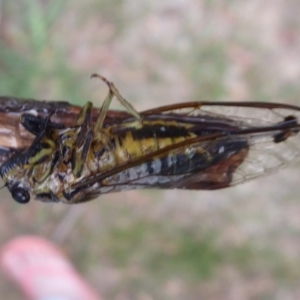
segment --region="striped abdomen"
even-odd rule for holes
[[[178,143],[183,143],[198,137],[210,135],[221,131],[216,129],[212,129],[208,130],[192,124],[181,124],[174,121],[170,122],[157,121],[153,122],[149,121],[144,123],[141,128],[136,128],[124,127],[120,129],[109,128],[115,134],[106,134],[109,138],[106,144],[99,147],[99,143],[95,140],[92,149],[92,154],[96,163],[93,166],[94,172],[101,173],[121,165],[125,165],[129,162],[149,156],[142,163],[123,171],[114,179],[121,181],[126,182],[155,175],[168,176],[182,175],[202,170],[220,161],[225,159],[229,156],[237,153],[242,149],[248,149],[248,144],[247,140],[239,138],[231,139],[213,140],[191,144],[181,147],[177,147]],[[155,155],[162,149],[169,147],[171,150],[162,155]]]

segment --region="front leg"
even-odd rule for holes
[[[92,104],[91,102],[87,102],[81,111],[78,117],[76,124],[78,127],[76,131],[75,140],[71,147],[72,147],[72,172],[75,177],[80,177],[85,163],[86,163],[87,155],[89,150],[94,136],[92,119],[91,114]]]
[[[31,174],[34,182],[38,182],[39,183],[44,181],[49,175],[57,162],[58,158],[58,152],[56,149],[56,145],[54,141],[48,138],[44,137],[40,142],[41,150],[38,152],[33,156],[28,159],[28,166],[32,166],[30,169]]]

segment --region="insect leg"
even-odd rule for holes
[[[33,156],[28,159],[28,162],[32,167],[31,171],[36,181],[37,182],[41,182],[48,177],[53,167],[54,167],[56,151],[55,150],[56,146],[55,142],[48,138],[43,138],[42,142],[43,148]]]
[[[109,93],[105,99],[100,112],[95,128],[95,132],[97,130],[101,130],[103,127],[103,123],[107,113],[109,107],[114,96],[118,99],[121,104],[125,107],[127,111],[131,114],[141,123],[142,121],[140,114],[136,111],[132,105],[120,94],[118,90],[113,83],[109,81],[104,77],[101,75],[96,73],[91,75],[91,78],[95,78],[93,77],[99,78],[107,84],[109,89]]]
[[[82,109],[79,115],[76,123],[79,127],[78,128],[76,137],[75,142],[73,146],[72,153],[72,169],[74,176],[79,177],[83,169],[84,163],[85,165],[87,155],[92,141],[94,132],[93,130],[91,113],[92,107],[92,103],[88,101]]]

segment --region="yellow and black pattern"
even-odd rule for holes
[[[82,109],[74,126],[65,127],[62,123],[52,122],[51,115],[46,118],[25,114],[20,120],[24,127],[36,136],[30,148],[24,152],[13,156],[0,167],[0,174],[15,200],[21,203],[27,203],[31,197],[47,202],[56,202],[75,203],[89,201],[104,193],[116,192],[124,190],[141,188],[218,189],[227,187],[264,174],[280,167],[296,161],[300,155],[298,135],[300,108],[288,105],[261,103],[237,103],[229,102],[221,103],[197,102],[183,103],[154,109],[139,113],[123,98],[113,84],[100,75],[94,75],[105,81],[110,88],[96,122],[92,121],[91,112],[92,104],[88,102]],[[122,103],[129,113],[127,118],[112,120],[109,124],[104,122],[113,96]],[[256,113],[260,114],[259,118],[254,117]]]

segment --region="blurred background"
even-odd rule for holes
[[[237,0],[120,0],[116,1],[98,0],[77,1],[73,0],[14,1],[0,0],[0,94],[45,100],[63,100],[82,105],[88,100],[100,107],[108,89],[101,81],[88,79],[92,73],[97,72],[112,80],[122,93],[139,111],[165,104],[197,100],[226,101],[273,101],[300,105],[300,3],[296,0],[249,1]],[[34,200],[24,206],[15,203],[7,191],[1,189],[0,224],[0,245],[21,234],[34,234],[47,238],[60,247],[90,284],[107,299],[123,300],[136,299],[146,300],[157,299],[300,299],[300,232],[299,165],[270,176],[221,191],[132,191],[102,196],[96,200],[82,205],[45,204]],[[21,293],[2,273],[0,283],[1,299],[22,299]],[[115,101],[113,108],[119,107]]]

